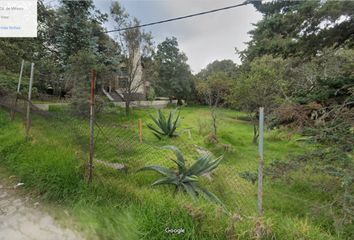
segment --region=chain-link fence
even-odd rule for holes
[[[173,151],[161,147],[168,145],[177,147],[181,152],[186,162],[186,168],[192,166],[201,155],[209,154],[214,160],[223,154],[223,158],[217,168],[198,177],[199,185],[215,195],[222,203],[229,214],[239,216],[244,219],[258,216],[257,200],[259,159],[257,146],[252,144],[252,125],[245,129],[250,139],[238,139],[239,144],[244,144],[243,151],[239,150],[232,145],[221,143],[211,143],[204,140],[209,137],[202,132],[205,127],[195,115],[204,114],[201,118],[207,118],[208,108],[194,114],[195,108],[186,112],[181,108],[182,123],[179,129],[179,136],[159,140],[146,125],[153,123],[149,114],[156,115],[156,110],[151,108],[133,110],[130,116],[125,116],[125,110],[116,106],[108,101],[100,106],[100,111],[95,113],[93,128],[94,149],[93,162],[93,183],[105,188],[111,188],[115,191],[132,191],[140,197],[144,198],[148,197],[145,191],[152,191],[163,199],[167,196],[166,201],[171,201],[175,193],[175,187],[151,186],[152,183],[161,178],[162,175],[151,171],[138,171],[146,166],[156,165],[169,169],[175,173],[178,171],[177,159]],[[58,141],[72,146],[81,162],[83,177],[87,172],[87,165],[90,149],[90,140],[89,115],[83,115],[79,116],[65,103],[61,105],[49,105],[48,111],[41,110],[39,106],[30,102],[24,96],[12,94],[1,95],[0,102],[1,107],[8,110],[9,118],[24,119],[24,130],[28,121],[26,120],[28,105],[30,109],[30,128],[28,138],[41,138],[45,139],[50,136],[51,141]],[[278,181],[268,174],[269,167],[272,167],[272,159],[269,154],[270,149],[276,160],[277,151],[266,146],[267,154],[265,158],[264,207],[265,213],[277,216],[293,216],[307,218],[307,216],[321,216],[314,220],[319,226],[328,224],[331,213],[339,222],[341,215],[337,213],[330,203],[295,195],[286,185],[286,181]],[[220,125],[220,135],[226,135],[230,137],[235,131],[229,134],[227,128],[241,124],[234,119],[234,114],[231,110],[226,113],[220,113],[224,124],[230,124],[223,129]],[[192,197],[185,191],[180,191],[181,197],[177,197],[176,201],[192,202]],[[282,170],[280,165],[272,170],[272,174]],[[165,114],[174,109],[165,109]],[[243,136],[241,132],[234,139]],[[206,203],[212,206],[219,206],[213,203]],[[269,139],[266,136],[266,144]]]
[[[176,157],[173,151],[161,148],[166,145],[172,145],[176,147],[182,152],[188,169],[201,155],[208,154],[216,158],[223,154],[223,159],[214,171],[203,174],[200,178],[200,185],[218,197],[228,211],[246,215],[252,215],[257,213],[257,188],[252,175],[257,171],[258,157],[253,162],[235,161],[229,157],[233,154],[234,149],[226,145],[220,145],[215,155],[214,153],[194,139],[198,131],[189,128],[177,137],[158,140],[146,126],[150,122],[149,113],[155,114],[155,110],[147,109],[139,110],[141,116],[134,115],[125,116],[125,110],[116,107],[110,103],[105,103],[100,112],[95,115],[94,122],[94,155],[93,162],[94,167],[93,181],[98,181],[103,184],[111,185],[111,178],[104,175],[106,171],[118,171],[122,173],[118,177],[125,179],[136,188],[147,187],[159,177],[148,172],[137,172],[145,166],[156,165],[176,170],[178,165],[173,161]],[[28,135],[46,134],[49,130],[53,138],[59,141],[65,141],[78,147],[78,152],[82,159],[82,163],[86,165],[90,149],[90,141],[89,116],[76,116],[67,104],[59,105],[49,105],[49,111],[41,110],[40,105],[34,104],[21,95],[7,95],[1,97],[0,105],[9,110],[9,115],[14,115],[18,118],[23,118],[26,124],[26,114],[28,102],[30,107],[30,119],[31,127]]]
[[[239,214],[252,215],[257,212],[257,189],[255,183],[248,175],[257,171],[258,162],[258,158],[254,158],[254,162],[235,161],[229,157],[234,150],[229,146],[222,146],[215,155],[206,147],[193,140],[194,136],[190,129],[176,137],[160,140],[155,137],[146,125],[153,122],[148,118],[141,119],[139,116],[123,117],[119,118],[114,107],[112,108],[107,107],[105,111],[97,115],[95,119],[95,145],[94,149],[95,153],[95,164],[125,172],[130,180],[135,181],[139,179],[136,183],[136,187],[143,185],[148,186],[159,178],[156,175],[154,180],[149,173],[136,171],[146,166],[155,165],[177,170],[177,164],[172,160],[177,160],[173,151],[162,148],[167,145],[177,147],[181,152],[186,162],[186,167],[189,168],[202,155],[210,155],[212,159],[223,155],[223,159],[215,170],[204,174],[200,177],[201,185],[217,196],[225,205],[226,209]],[[144,111],[155,114],[154,110],[145,109],[147,110],[140,110],[143,116],[147,116]],[[142,128],[139,128],[139,121],[141,121]]]

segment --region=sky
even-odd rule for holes
[[[161,42],[167,37],[175,36],[178,41],[180,49],[187,55],[189,64],[193,73],[197,73],[209,63],[215,60],[230,59],[239,64],[240,60],[234,49],[243,50],[246,46],[246,42],[250,40],[249,31],[254,28],[252,24],[258,22],[262,16],[252,5],[247,5],[236,8],[168,23],[143,28],[147,31],[151,31],[156,45]],[[195,13],[242,3],[244,0],[122,0],[119,1],[130,15],[138,18],[143,23],[147,23],[161,20]],[[103,12],[109,12],[109,8],[113,0],[94,0],[95,6]],[[115,28],[111,21],[105,24],[108,31]],[[48,0],[44,1],[55,5],[56,0]]]

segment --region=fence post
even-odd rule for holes
[[[11,116],[11,120],[14,120],[15,119],[15,115],[17,104],[18,98],[20,91],[21,83],[23,72],[24,64],[24,60],[22,60],[20,72],[18,84],[16,94],[14,105],[13,109],[12,110]]]
[[[139,135],[139,142],[142,143],[142,121],[140,117],[138,121]]]
[[[93,174],[93,169],[94,149],[94,111],[95,97],[94,93],[95,89],[96,71],[94,69],[92,72],[91,83],[90,102],[90,121],[89,125],[90,131],[90,141],[89,146],[90,144],[89,154],[88,173],[88,180],[87,178],[88,183],[91,183],[92,182]]]
[[[259,145],[258,149],[259,155],[258,174],[258,211],[259,215],[262,215],[263,213],[263,166],[263,141],[264,121],[264,109],[265,108],[261,107],[259,109]]]
[[[31,107],[31,100],[32,86],[33,82],[34,68],[34,63],[31,63],[31,69],[30,78],[28,94],[27,106],[26,117],[26,136],[27,140],[29,138],[29,134],[31,123],[30,109]]]

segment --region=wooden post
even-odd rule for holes
[[[17,105],[18,97],[20,93],[21,82],[23,73],[24,64],[24,60],[22,60],[20,72],[18,84],[15,98],[14,106],[12,110],[11,116],[11,120],[14,120],[15,118],[16,109]]]
[[[26,121],[26,136],[27,140],[29,138],[29,134],[31,123],[30,109],[31,107],[31,96],[33,80],[34,70],[34,63],[31,63],[31,70],[30,77],[29,88],[27,104]]]
[[[258,211],[259,215],[262,215],[263,213],[263,204],[262,206],[263,200],[263,141],[264,121],[264,108],[262,107],[260,108],[259,109],[259,155],[258,174]]]
[[[139,142],[142,143],[142,121],[140,118],[138,121],[139,135]]]
[[[93,169],[94,149],[94,111],[95,97],[94,93],[95,89],[96,71],[94,69],[92,72],[91,84],[90,103],[90,121],[89,125],[90,131],[90,141],[89,145],[90,145],[89,153],[88,172],[88,176],[87,180],[89,184],[90,183],[92,182],[93,174]]]

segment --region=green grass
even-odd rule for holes
[[[19,73],[17,74],[12,73],[7,71],[1,70],[0,71],[0,90],[7,91],[15,93],[17,88],[19,77]],[[24,75],[23,76],[21,83],[21,90],[25,92],[28,87],[29,77],[28,77]]]
[[[327,216],[311,214],[311,205],[321,205],[330,200],[330,194],[316,189],[308,180],[325,181],[321,176],[308,176],[304,173],[294,173],[291,177],[298,179],[291,185],[279,180],[265,180],[264,206],[265,210],[264,218],[257,218],[256,197],[256,186],[238,176],[241,171],[257,171],[257,146],[252,144],[252,125],[238,119],[245,114],[229,110],[219,110],[218,133],[219,143],[211,144],[206,140],[210,130],[210,114],[206,107],[186,107],[181,109],[180,137],[159,141],[145,125],[150,122],[148,114],[156,111],[152,109],[135,109],[130,117],[126,117],[122,109],[110,108],[98,116],[97,121],[103,129],[105,136],[96,128],[96,149],[95,158],[107,161],[123,163],[128,166],[128,173],[120,172],[98,165],[94,168],[94,182],[90,186],[85,183],[83,174],[87,153],[88,136],[87,131],[87,121],[67,117],[64,109],[56,106],[50,109],[60,115],[61,119],[34,117],[30,141],[26,141],[22,121],[10,122],[5,111],[0,110],[0,165],[12,174],[16,174],[25,185],[26,190],[40,196],[42,200],[61,209],[67,209],[74,224],[91,239],[233,239],[254,239],[257,221],[264,229],[264,239],[342,239],[334,234],[333,225]],[[166,166],[174,166],[168,158],[173,154],[155,147],[168,144],[175,145],[181,148],[190,164],[198,154],[194,145],[207,149],[217,156],[224,154],[224,160],[212,176],[212,181],[203,178],[201,184],[216,194],[233,214],[241,215],[242,220],[233,222],[231,217],[223,213],[221,208],[202,199],[194,201],[187,195],[182,193],[173,194],[174,189],[169,186],[150,187],[150,183],[157,179],[158,175],[152,172],[135,173],[137,169],[148,164],[158,164]],[[264,158],[267,165],[274,160],[287,160],[290,154],[303,154],[311,147],[294,140],[298,137],[285,132],[265,132]],[[185,228],[184,235],[173,235],[165,233],[165,228]],[[143,143],[139,145],[137,122],[140,117],[143,121]],[[182,129],[190,129],[190,135]],[[116,140],[107,141],[106,137]]]

